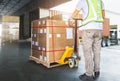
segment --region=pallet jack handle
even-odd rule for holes
[[[78,40],[77,29],[79,28],[77,22],[78,24],[78,20],[83,20],[81,19],[74,19],[75,23],[74,27],[75,25],[75,37],[74,48],[74,52],[76,55],[78,60],[80,60],[80,57],[78,51]]]

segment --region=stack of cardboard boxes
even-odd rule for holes
[[[7,41],[11,42],[14,41],[18,41],[19,39],[19,17],[17,16],[2,16],[2,42],[9,42]]]
[[[71,47],[73,47],[74,43],[74,28],[69,26],[67,22],[60,20],[43,19],[38,19],[40,20],[36,20],[32,22],[32,31],[31,29],[32,35],[32,55],[30,56],[37,58],[42,63],[48,63],[48,64],[59,61],[64,52],[66,48]]]

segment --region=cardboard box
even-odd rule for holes
[[[38,50],[38,47],[40,46],[32,45],[32,49],[34,50]]]
[[[41,25],[39,22],[39,20],[36,20],[32,21],[32,26],[33,28],[37,27]]]
[[[34,41],[38,42],[39,38],[38,36],[40,35],[36,33],[34,33],[30,35],[32,35],[31,38],[32,36],[32,41]]]
[[[47,19],[48,20],[44,19],[39,19],[41,20],[36,20],[32,22],[33,26],[33,30],[32,28],[33,34],[34,32],[39,33],[46,33],[46,29],[48,33],[65,33],[66,31],[66,29],[64,28],[68,27],[68,23],[64,22],[66,21],[57,20],[53,20]],[[43,31],[42,29],[43,27]]]
[[[46,32],[49,33],[65,33],[66,32],[65,29],[67,26],[65,22],[64,21],[56,20],[41,20],[42,24],[41,26],[48,31]]]
[[[54,45],[53,43],[54,47],[54,50],[58,50],[65,49],[65,34],[53,34],[53,36],[54,36],[52,41],[51,42],[53,41]]]
[[[52,51],[43,51],[43,61],[47,62],[51,62],[49,63],[54,62],[54,55]]]
[[[34,28],[32,28],[32,33],[43,33],[43,29],[41,28],[39,27],[41,26]]]
[[[62,51],[63,50],[59,51],[55,51],[54,54],[54,60],[55,62],[59,61],[63,54],[64,54],[64,50]]]
[[[41,56],[42,58],[42,52],[37,50],[32,50],[32,56],[33,56],[40,59],[41,60],[42,60]]]
[[[56,20],[62,20],[63,18],[62,14],[58,14],[53,16],[49,19]]]
[[[2,22],[19,22],[20,19],[19,16],[2,16]]]
[[[63,55],[63,52],[65,50],[65,35],[64,34],[48,34],[48,36],[46,36],[47,39],[46,39],[46,44],[43,46],[42,47],[44,47],[45,46],[46,49],[47,58],[49,58],[49,61],[53,61],[54,60],[54,61],[58,61],[60,57]],[[51,35],[52,35],[52,36]],[[45,45],[46,45],[46,46]],[[50,54],[50,55],[49,54]]]

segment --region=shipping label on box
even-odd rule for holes
[[[40,47],[38,47],[38,50],[42,50],[42,48]]]
[[[46,62],[47,61],[47,57],[45,55],[44,57],[44,61]]]
[[[39,25],[41,25],[41,21],[38,21]]]
[[[34,35],[32,36],[36,38],[38,36],[36,34],[32,34]]]
[[[45,28],[43,33],[47,33],[47,29]]]
[[[56,37],[59,38],[61,37],[61,34],[56,34]]]
[[[39,43],[37,42],[34,43],[36,44],[34,45],[39,46]]]
[[[71,28],[66,28],[66,37],[67,35],[66,39],[73,39],[73,29]]]
[[[52,38],[52,34],[48,34],[48,38]]]
[[[42,25],[45,25],[46,24],[46,20],[42,20]]]
[[[45,51],[47,49],[43,47],[42,50]]]
[[[42,62],[43,59],[42,54],[41,56],[40,54],[39,58]]]
[[[35,45],[35,43],[36,42],[32,41],[32,45]]]
[[[40,29],[40,33],[43,33],[43,29]]]

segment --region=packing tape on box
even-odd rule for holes
[[[34,50],[46,52],[56,52],[61,51],[65,51],[65,49],[57,50],[47,50],[44,48],[40,48],[43,50],[37,50],[39,49],[32,48],[32,50]]]
[[[41,51],[48,52],[56,52],[61,51],[65,51],[65,49],[60,49],[62,50],[43,50]]]
[[[73,30],[73,27],[67,26],[35,26],[32,28],[72,28]]]

